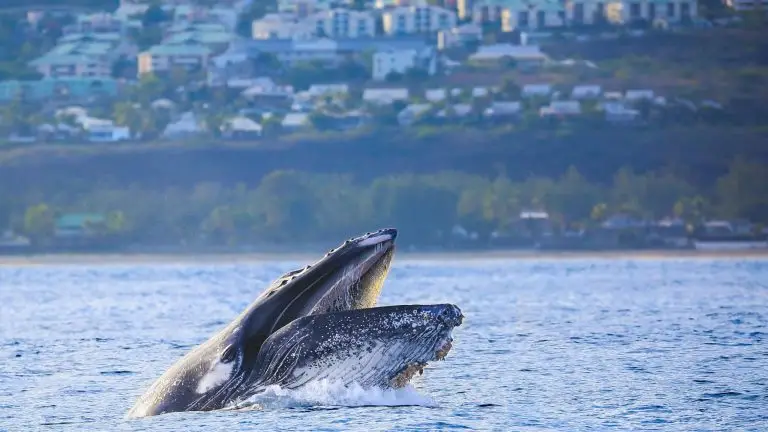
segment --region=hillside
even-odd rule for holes
[[[322,135],[291,140],[245,143],[123,145],[41,146],[0,152],[0,189],[12,188],[12,194],[59,189],[68,185],[86,188],[106,184],[121,186],[139,184],[149,187],[183,186],[202,181],[255,184],[268,172],[278,169],[290,169],[319,173],[346,173],[362,180],[393,173],[429,173],[444,170],[457,170],[491,177],[502,171],[514,179],[523,179],[532,175],[556,177],[573,165],[591,181],[609,182],[613,174],[624,166],[639,172],[672,168],[695,183],[705,187],[711,186],[713,179],[725,172],[730,161],[739,154],[756,161],[768,161],[768,131],[744,128],[696,126],[661,129],[600,129],[575,133],[566,131],[512,132],[487,133],[475,130],[447,131],[419,137],[405,131],[391,130],[353,136]]]

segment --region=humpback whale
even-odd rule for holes
[[[346,385],[356,383],[365,387],[402,387],[430,361],[443,359],[451,348],[453,328],[461,324],[463,316],[459,308],[453,304],[375,306],[390,267],[395,248],[397,229],[387,228],[347,240],[312,265],[286,273],[277,279],[238,316],[220,331],[178,360],[140,396],[126,416],[136,418],[181,411],[205,411],[228,408],[275,385],[290,389],[298,388],[310,382],[324,379]]]

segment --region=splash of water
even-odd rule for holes
[[[421,394],[410,384],[404,387],[397,389],[365,388],[355,383],[346,386],[340,383],[330,382],[326,380],[311,382],[301,388],[292,390],[284,389],[276,385],[270,386],[260,393],[237,405],[234,409],[248,409],[255,410],[299,407],[334,406],[354,407],[367,406],[420,406],[433,407],[437,405],[434,400]]]

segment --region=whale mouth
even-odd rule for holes
[[[396,229],[382,229],[375,232],[370,232],[358,237],[347,240],[340,246],[329,251],[324,258],[334,269],[323,278],[322,286],[324,286],[308,314],[316,314],[355,309],[369,308],[375,306],[390,268],[395,249]]]

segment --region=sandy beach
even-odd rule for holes
[[[749,258],[768,259],[768,248],[761,249],[723,250],[642,250],[602,251],[551,251],[505,250],[413,252],[401,250],[397,252],[396,261],[460,261],[491,260],[521,260],[584,259],[605,260],[628,259],[714,259],[730,259]],[[103,253],[73,253],[0,256],[0,266],[59,265],[171,264],[192,263],[226,264],[271,261],[286,261],[311,262],[319,259],[322,253],[315,251],[308,252],[242,253]]]

